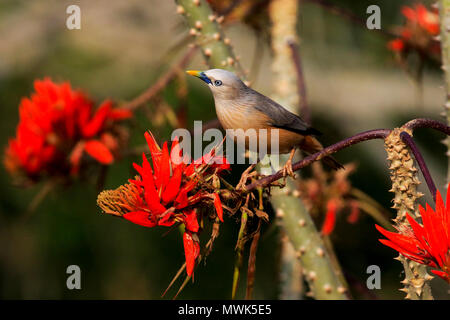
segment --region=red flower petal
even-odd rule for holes
[[[359,220],[360,212],[358,204],[356,201],[352,201],[350,204],[351,210],[349,215],[347,218],[347,222],[351,224],[354,224]]]
[[[69,160],[71,164],[72,168],[71,167],[72,174],[76,174],[78,172],[80,161],[84,151],[85,145],[84,141],[79,141],[81,142],[77,143],[71,152],[70,157],[69,155]]]
[[[336,199],[332,199],[328,201],[327,206],[327,210],[324,222],[322,226],[321,234],[325,235],[329,235],[334,229],[336,221],[337,206]]]
[[[179,166],[175,168],[174,172],[167,185],[162,195],[162,199],[164,203],[168,203],[173,201],[177,195],[180,190],[181,179],[182,177],[182,173],[183,167]]]
[[[409,237],[405,235],[400,233],[396,233],[388,231],[377,225],[375,225],[376,229],[386,237],[390,240],[379,239],[383,244],[387,245],[396,250],[400,253],[408,257],[408,258],[413,257],[417,260],[421,260],[423,263],[430,258],[428,255],[424,255],[418,251],[420,244],[415,238]]]
[[[184,247],[186,262],[186,271],[189,277],[190,276],[192,275],[194,270],[196,260],[200,252],[200,247],[198,242],[194,240],[189,232],[185,232],[183,235],[183,239]]]
[[[155,180],[157,188],[161,190],[164,190],[169,181],[171,168],[170,167],[170,160],[167,142],[164,142],[163,146],[161,159],[160,162],[160,168],[159,172],[155,170]]]
[[[388,49],[395,52],[399,52],[405,49],[405,43],[400,39],[395,39],[390,41],[387,44]]]
[[[113,155],[110,151],[104,144],[97,140],[90,140],[85,143],[84,148],[87,153],[92,157],[102,164],[106,164],[107,165],[112,163],[114,159]]]
[[[105,101],[97,110],[95,114],[89,122],[82,129],[83,137],[88,138],[92,137],[98,133],[102,128],[105,121],[110,111],[112,105],[112,101]]]
[[[156,226],[156,223],[152,222],[150,219],[150,215],[147,213],[143,211],[135,211],[137,212],[132,212],[124,214],[123,217],[124,218],[136,224],[146,227],[152,227]]]
[[[160,202],[159,194],[157,193],[154,182],[153,173],[150,165],[144,153],[142,155],[143,159],[143,163],[142,170],[143,171],[142,178],[142,184],[144,188],[144,196],[146,201],[149,208],[152,212],[152,214],[158,215],[164,213],[166,209]]]
[[[213,194],[214,198],[214,204],[218,217],[221,222],[223,222],[223,210],[221,200],[218,194],[216,193]]]
[[[401,9],[402,14],[409,20],[412,22],[416,22],[417,21],[416,12],[414,9],[406,6],[403,6]]]
[[[175,207],[178,209],[182,209],[186,207],[189,203],[188,202],[187,191],[186,189],[182,189],[175,200]]]
[[[198,232],[199,228],[199,226],[197,218],[196,209],[193,209],[186,212],[184,212],[185,217],[184,222],[187,231],[194,232],[194,233]]]
[[[134,115],[133,114],[130,110],[122,108],[116,108],[109,111],[108,118],[114,120],[122,120],[130,118]]]

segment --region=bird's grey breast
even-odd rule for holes
[[[246,90],[234,99],[227,99],[215,98],[215,105],[218,118],[225,130],[226,129],[238,129],[240,128],[245,130],[253,127],[254,129],[267,127],[268,123],[268,117],[263,113],[259,111],[256,105],[261,102],[258,95],[255,95],[253,90]]]

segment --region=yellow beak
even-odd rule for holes
[[[186,73],[193,76],[200,77],[201,77],[201,71],[193,70],[187,70]]]

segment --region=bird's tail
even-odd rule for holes
[[[314,137],[310,136],[305,136],[305,138],[302,142],[300,146],[301,149],[309,154],[312,154],[317,152],[323,149],[323,147],[319,141]],[[332,168],[336,170],[345,168],[344,167],[344,166],[331,156],[325,156],[325,157],[321,159],[325,164]]]

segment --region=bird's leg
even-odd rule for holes
[[[295,179],[296,177],[295,173],[293,172],[292,163],[293,158],[295,154],[296,148],[294,147],[291,151],[289,157],[284,166],[282,169],[282,171],[283,177],[290,176]]]
[[[257,173],[256,171],[251,173],[250,172],[255,168],[257,164],[251,164],[242,174],[239,182],[237,186],[236,185],[236,190],[244,189],[245,187],[245,185],[248,179],[256,175],[257,175]]]

